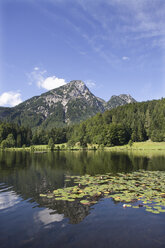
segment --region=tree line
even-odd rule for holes
[[[32,132],[31,128],[27,127],[20,126],[16,124],[12,123],[1,122],[0,125],[0,147],[3,148],[18,147],[36,145],[48,144],[50,139],[53,139],[53,142],[57,144],[64,143],[67,141],[66,138],[66,129],[64,128],[53,128],[49,131],[45,131],[44,129],[38,129],[34,132]]]
[[[95,116],[79,124],[71,126],[60,128],[55,127],[47,131],[39,128],[32,133],[31,129],[27,127],[22,127],[12,123],[0,123],[0,141],[1,147],[10,147],[15,146],[17,147],[41,144],[48,144],[51,138],[51,143],[58,144],[67,142],[69,146],[73,146],[78,142],[82,147],[86,147],[88,143],[91,144],[95,144],[107,146],[122,145],[127,144],[130,140],[131,142],[138,141],[145,141],[149,139],[153,141],[159,141],[157,142],[165,141],[165,98],[160,100],[156,100],[138,103],[133,103],[118,107],[114,109],[101,113],[96,114]]]
[[[149,139],[158,142],[165,141],[165,98],[160,100],[156,100],[138,103],[133,103],[118,107],[114,109],[104,112],[103,114],[99,113],[93,117],[87,120],[74,128],[69,142],[80,142],[83,147],[87,143],[96,144],[108,146],[121,145],[128,143],[130,141],[145,141]]]

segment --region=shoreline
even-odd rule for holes
[[[127,145],[119,146],[108,147],[100,146],[96,144],[90,145],[89,143],[88,147],[83,148],[78,146],[69,147],[68,148],[66,143],[64,144],[56,144],[54,149],[50,149],[47,145],[35,145],[28,147],[23,147],[19,148],[15,147],[11,148],[0,149],[0,151],[26,151],[36,153],[43,153],[53,151],[104,151],[129,151],[165,151],[165,142],[158,142],[146,141],[144,142],[134,142],[132,146]]]

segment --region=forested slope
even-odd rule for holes
[[[18,126],[18,125],[10,123],[0,123],[0,143],[4,146],[15,146],[19,147],[23,145],[48,144],[51,138],[55,144],[67,142],[71,146],[78,142],[82,147],[86,147],[87,143],[107,146],[122,145],[127,143],[130,141],[144,141],[149,139],[160,142],[165,140],[165,99],[160,100],[156,100],[138,103],[132,103],[109,110],[103,113],[98,113],[93,117],[79,124],[61,128],[54,128],[47,130],[40,127],[32,133],[31,129]],[[7,139],[7,143],[3,142]]]
[[[165,98],[160,100],[156,100],[138,103],[126,104],[128,105],[118,107],[109,111],[107,111],[102,114],[98,114],[84,122],[74,128],[71,138],[71,140],[75,142],[79,141],[83,144],[90,143],[95,143],[107,145],[121,145],[126,143],[130,140],[135,141],[144,141],[150,139],[153,141],[165,141]]]

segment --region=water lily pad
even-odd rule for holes
[[[90,205],[90,202],[86,200],[81,200],[80,203],[86,205]]]
[[[90,202],[96,202],[103,197],[108,198],[112,198],[116,202],[124,202],[128,207],[138,208],[143,205],[145,210],[154,214],[163,213],[165,212],[165,172],[140,171],[136,171],[136,172],[124,174],[120,173],[116,175],[111,175],[109,172],[104,175],[88,176],[90,175],[78,176],[67,176],[65,182],[72,182],[74,186],[53,190],[53,194],[40,194],[40,197],[52,198],[56,200],[72,201],[79,201],[83,204],[90,204]],[[136,205],[132,205],[128,203],[136,203]]]
[[[40,194],[40,197],[46,197],[48,195],[44,194]]]

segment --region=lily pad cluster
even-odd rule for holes
[[[74,186],[57,189],[51,193],[45,194],[40,194],[41,198],[42,197],[52,198],[58,201],[66,201],[71,202],[78,201],[82,204],[87,205],[91,205],[96,203],[101,198],[112,198],[116,204],[118,202],[123,202],[123,207],[128,207],[137,208],[144,207],[146,211],[158,214],[165,211],[165,172],[157,171],[138,171],[133,173],[125,174],[119,173],[115,175],[108,173],[104,175],[91,176],[87,175],[81,176],[68,176],[65,181],[66,185],[73,181]]]

